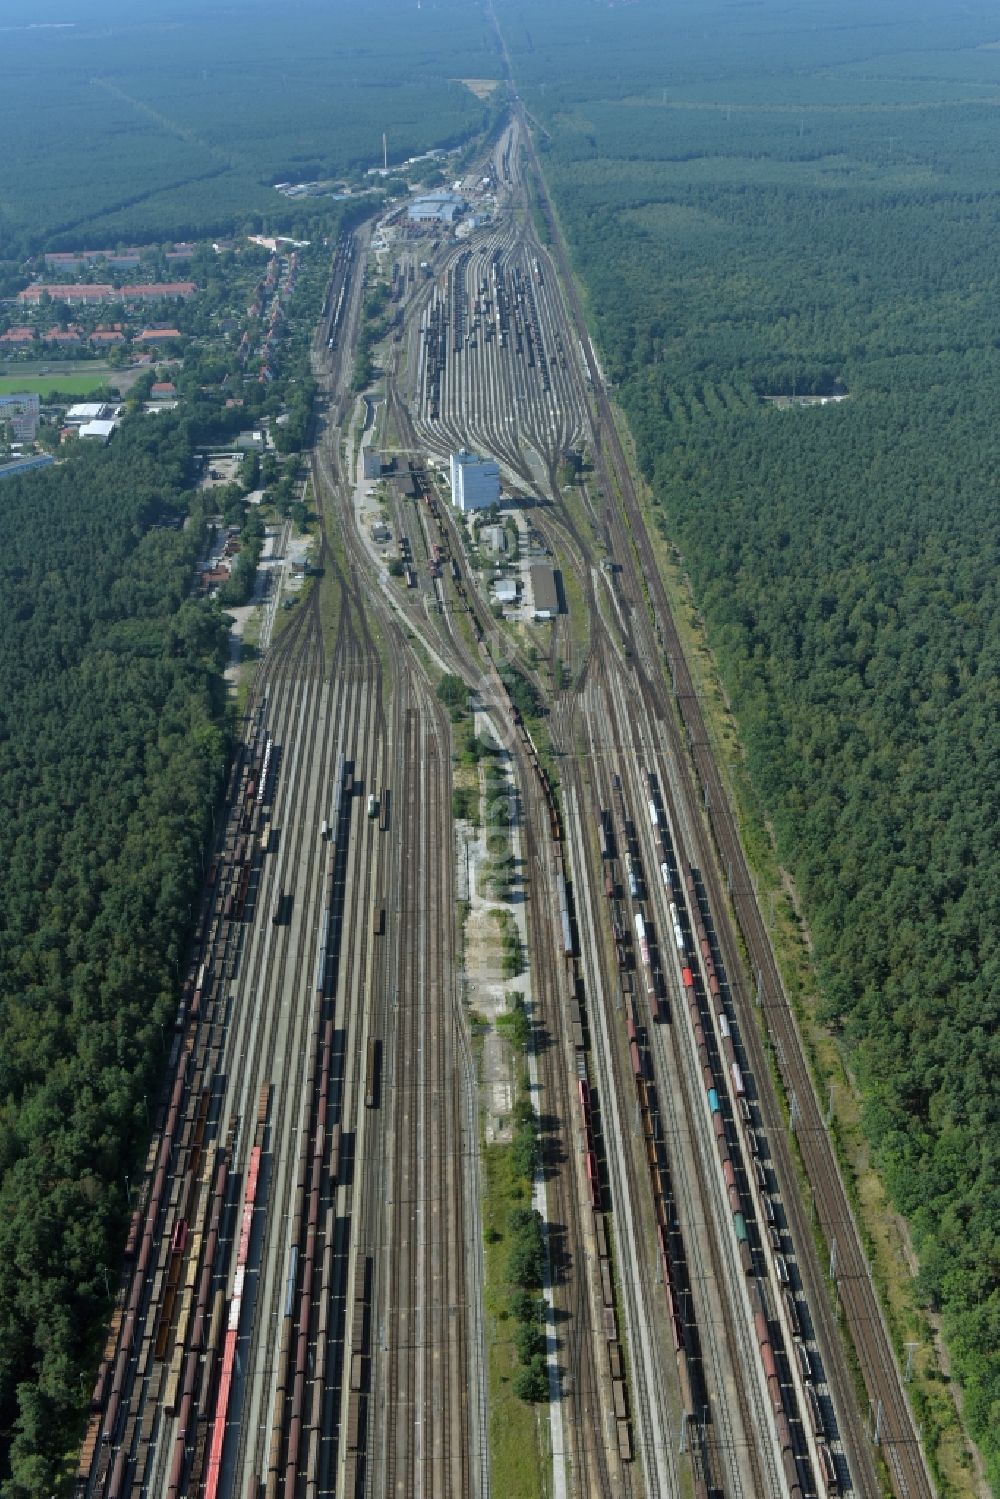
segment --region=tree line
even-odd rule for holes
[[[0,557],[0,948],[0,1432],[4,1499],[53,1492],[75,1442],[118,1272],[132,1181],[155,1113],[191,921],[225,764],[226,740],[220,674],[225,659],[226,623],[217,608],[188,596],[205,517],[190,491],[190,435],[171,414],[125,423],[107,451],[82,446],[69,464],[0,485],[5,544]]]
[[[884,88],[846,76],[839,91],[826,69],[826,36],[809,40],[811,6],[761,52],[763,15],[731,18],[745,55],[742,71],[714,28],[721,9],[701,6],[705,37],[661,16],[659,51],[652,40],[629,73],[623,12],[588,12],[580,27],[614,31],[602,59],[543,78],[559,0],[527,21],[533,45],[514,49],[514,74],[527,89],[547,176],[587,293],[594,329],[631,425],[661,531],[675,544],[691,579],[740,727],[752,792],[801,893],[814,947],[823,1011],[863,1092],[863,1122],[893,1203],[908,1217],[919,1258],[916,1296],[941,1315],[953,1368],[964,1388],[964,1415],[1000,1488],[1000,1278],[996,1250],[1000,1189],[997,1076],[1000,1071],[1000,728],[997,714],[999,521],[996,500],[1000,259],[989,112],[966,91],[985,54],[948,54],[940,34],[932,70],[905,58],[899,6],[878,5],[882,35]],[[779,410],[763,396],[847,393],[839,405]],[[748,112],[708,108],[725,68]],[[790,114],[783,98],[806,96],[813,83],[833,109]],[[870,42],[846,23],[836,44],[866,59]],[[962,39],[971,47],[990,38],[967,16]],[[935,1462],[932,1411],[914,1395]]]

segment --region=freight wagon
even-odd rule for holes
[[[365,1108],[374,1108],[378,1106],[380,1085],[379,1079],[381,1044],[379,1040],[373,1039],[368,1042],[366,1061],[365,1086]]]

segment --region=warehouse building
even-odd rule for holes
[[[537,620],[552,619],[561,613],[556,574],[552,568],[545,565],[532,565],[529,570],[533,607],[533,617]]]
[[[453,503],[458,510],[465,513],[487,508],[499,502],[500,486],[498,465],[492,461],[461,450],[450,455],[450,477]]]
[[[109,442],[118,424],[115,419],[98,419],[85,423],[79,427],[78,432],[81,439],[97,440],[105,445]]]
[[[47,467],[53,464],[54,460],[51,455],[44,454],[42,455],[34,455],[18,458],[6,464],[0,464],[0,479],[11,477],[26,473],[32,470]]]
[[[66,413],[65,420],[68,425],[79,426],[96,421],[108,419],[115,414],[115,408],[108,403],[78,403],[70,407]]]
[[[415,222],[437,222],[451,224],[460,216],[467,206],[465,200],[455,193],[441,192],[425,195],[416,199],[408,206],[408,217]]]

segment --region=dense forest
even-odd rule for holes
[[[997,381],[1000,374],[1000,198],[995,179],[1000,52],[993,8],[897,3],[742,7],[639,4],[621,9],[552,1],[542,10],[500,0],[496,11],[589,302],[594,328],[634,433],[661,529],[676,543],[691,577],[742,730],[754,792],[801,891],[815,946],[823,1016],[839,1035],[864,1094],[864,1122],[893,1200],[909,1218],[920,1262],[917,1293],[940,1312],[969,1421],[1000,1493],[1000,1110],[1000,796]],[[845,393],[837,404],[780,409],[764,396]]]
[[[95,1337],[116,1285],[128,1199],[127,1174],[148,1133],[176,1003],[184,946],[225,761],[219,679],[226,634],[218,609],[187,597],[204,523],[196,505],[188,515],[189,439],[183,424],[163,415],[125,423],[110,450],[81,448],[70,464],[0,485],[5,543],[0,563],[0,799],[4,832],[0,861],[0,1417],[12,1475],[2,1486],[8,1496],[51,1493],[92,1373]]]
[[[479,8],[453,0],[423,6],[391,0],[358,6],[343,0],[303,0],[291,9],[254,0],[235,8],[175,0],[148,13],[123,0],[108,0],[97,17],[82,17],[78,6],[55,2],[39,26],[36,6],[14,0],[0,3],[4,75],[0,101],[0,139],[4,140],[0,183],[0,263],[46,248],[172,240],[229,232],[234,225],[253,222],[273,231],[305,229],[329,208],[329,199],[287,200],[273,190],[275,182],[349,177],[360,184],[366,169],[381,164],[383,131],[392,163],[435,146],[457,146],[482,126],[490,110],[460,80],[498,76],[491,31]]]

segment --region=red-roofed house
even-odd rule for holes
[[[81,344],[82,336],[79,328],[71,327],[64,330],[54,326],[43,335],[43,341],[49,344],[66,346]]]
[[[151,400],[170,399],[177,395],[176,386],[171,382],[156,382],[151,386],[150,393]]]
[[[156,283],[127,285],[120,288],[104,283],[64,285],[38,282],[18,293],[18,301],[27,305],[38,305],[45,295],[68,304],[93,304],[104,301],[144,302],[166,298],[183,300],[193,295],[197,289],[195,283],[187,282]]]
[[[204,570],[201,574],[201,586],[204,591],[221,585],[230,579],[230,570],[223,568]]]
[[[176,328],[155,328],[144,330],[135,336],[134,343],[157,343],[179,338],[183,336]]]
[[[111,325],[99,323],[89,337],[91,343],[101,345],[109,345],[123,342],[125,337],[125,324],[117,323]]]
[[[36,283],[19,292],[17,300],[24,304],[37,306],[46,295],[57,301],[62,301],[68,304],[83,304],[88,305],[112,298],[117,295],[115,288],[107,284],[67,285]]]
[[[46,265],[51,269],[62,271],[74,271],[83,267],[86,262],[84,255],[73,252],[48,252],[44,257]]]
[[[120,251],[113,248],[99,249],[87,249],[75,252],[47,252],[44,257],[46,264],[51,268],[66,270],[77,269],[85,265],[92,265],[99,260],[106,260],[110,264],[124,268],[138,265],[143,251],[137,247],[129,247]]]
[[[32,327],[22,326],[12,328],[0,336],[0,343],[10,345],[26,345],[33,342],[35,335]]]
[[[127,285],[120,289],[120,295],[123,301],[144,301],[167,298],[186,299],[193,295],[197,289],[195,283],[187,282],[172,282],[170,283],[158,283]]]

